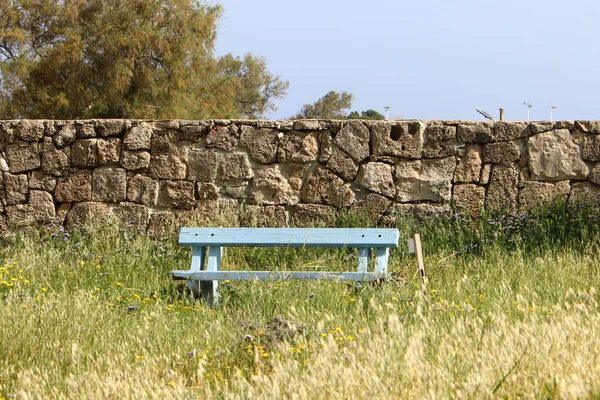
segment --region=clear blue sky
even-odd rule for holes
[[[504,107],[507,120],[526,119],[525,100],[533,104],[531,119],[549,119],[551,106],[555,106],[554,119],[600,119],[600,0],[365,0],[219,0],[225,11],[219,25],[217,52],[240,55],[249,52],[265,57],[270,71],[289,81],[290,86],[287,97],[276,102],[278,109],[269,116],[274,119],[291,117],[306,103],[311,103],[331,90],[352,92],[355,96],[353,110],[375,109],[383,114],[385,105],[390,107],[390,118],[449,119],[481,119],[474,108],[480,108],[498,116],[498,107]]]

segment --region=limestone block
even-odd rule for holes
[[[455,155],[456,151],[456,126],[438,125],[428,125],[424,132],[423,153],[423,158],[442,158]]]
[[[490,180],[492,169],[492,165],[490,164],[484,164],[482,168],[481,169],[481,175],[479,180],[479,184],[482,185],[488,185]]]
[[[590,171],[588,180],[594,183],[599,184],[600,184],[600,163],[596,163]]]
[[[232,122],[231,120],[225,119],[216,119],[211,121],[213,125],[220,126],[226,126],[231,124]]]
[[[217,154],[211,150],[193,148],[188,151],[188,173],[187,178],[188,180],[205,182],[214,181],[217,175],[218,163]],[[249,167],[246,158],[246,165]]]
[[[32,170],[39,168],[41,165],[41,149],[39,143],[32,143],[26,146],[23,146],[19,144],[11,145],[7,146],[6,151],[6,160],[8,164],[9,170],[11,173],[15,174]]]
[[[292,122],[294,122],[293,130],[307,131],[311,131],[320,130],[321,128],[321,121],[319,120],[297,120]]]
[[[590,136],[585,137],[583,141],[583,159],[589,161],[600,161],[600,135],[595,134]]]
[[[207,148],[218,148],[222,150],[229,151],[233,151],[237,146],[239,134],[237,126],[233,125],[226,126],[216,126],[210,129],[206,137],[205,142]]]
[[[218,164],[218,172],[217,176],[222,180],[243,180],[253,178],[253,172],[248,160],[246,153],[240,153],[227,153],[220,156]]]
[[[186,226],[224,226],[222,215],[223,211],[220,209],[218,200],[199,200],[194,211],[179,212],[177,215],[178,223],[183,224]],[[238,214],[237,210],[232,211],[230,217],[237,221]]]
[[[244,227],[288,227],[288,213],[285,207],[279,206],[265,206],[247,205],[242,208],[240,215],[240,224]]]
[[[276,129],[280,128],[282,122],[290,123],[289,127],[284,130],[292,130],[293,128],[294,121],[267,120],[242,120],[240,121],[234,121],[234,123],[239,124],[247,125],[259,128],[267,128]]]
[[[10,121],[5,121],[0,124],[0,143],[13,144],[17,141],[16,123],[15,121],[9,122]]]
[[[570,191],[570,186],[568,181],[562,181],[554,183],[529,181],[525,181],[519,193],[519,210],[522,212],[528,212],[544,205],[550,203],[560,200],[561,201],[566,202]]]
[[[142,124],[131,127],[126,133],[123,140],[123,145],[125,149],[130,150],[146,150],[150,149],[153,131],[153,127],[151,125],[142,123]]]
[[[178,131],[180,128],[180,121],[178,120],[160,120],[156,122],[156,126],[164,130],[169,130]]]
[[[98,149],[97,143],[97,139],[80,139],[72,145],[71,150],[71,161],[73,166],[86,168],[95,167],[99,165]]]
[[[6,208],[7,221],[10,226],[19,227],[32,225],[38,223],[46,223],[56,216],[54,203],[51,194],[45,191],[33,190],[32,189],[28,204],[8,205]]]
[[[393,199],[396,193],[392,171],[392,166],[381,162],[368,162],[368,163],[361,165],[355,182],[371,191]]]
[[[359,165],[350,157],[342,151],[337,148],[331,155],[328,160],[326,164],[328,168],[347,181],[353,181],[358,173]]]
[[[529,123],[529,129],[533,135],[534,134],[541,133],[550,131],[553,129],[553,125],[554,124],[549,121],[533,121]]]
[[[355,162],[359,163],[369,157],[370,153],[370,133],[368,128],[360,121],[354,120],[346,123],[341,130],[335,137],[334,142],[341,149],[352,158]]]
[[[31,142],[38,141],[42,140],[44,136],[45,128],[43,121],[37,120],[20,120],[16,125],[16,129],[18,138],[24,141]]]
[[[85,139],[94,138],[96,137],[96,133],[94,127],[91,122],[85,121],[87,122],[76,122],[77,137],[80,138]]]
[[[29,189],[39,189],[50,192],[53,192],[56,186],[57,181],[55,177],[44,174],[41,170],[37,170],[29,173]]]
[[[464,209],[468,211],[471,216],[477,216],[484,209],[486,192],[485,188],[474,184],[462,184],[460,185],[454,185],[453,192],[452,201],[456,209]]]
[[[59,149],[72,144],[76,141],[77,137],[77,132],[75,127],[73,123],[68,123],[61,127],[58,133],[53,136],[54,142]]]
[[[122,168],[103,167],[94,170],[92,176],[92,201],[111,202],[120,202],[125,201],[126,197],[127,180],[126,177],[126,170]]]
[[[53,135],[57,132],[56,123],[59,120],[44,120],[42,122],[44,126],[44,139],[49,138],[49,140],[52,140],[51,137]]]
[[[445,202],[451,199],[452,178],[456,165],[455,157],[447,157],[449,158],[427,160],[407,161],[401,161],[396,165],[395,174],[395,179],[397,188],[396,197],[397,201],[402,202],[422,201],[427,200],[437,202]]]
[[[553,130],[554,129],[568,129],[571,131],[578,129],[584,131],[580,128],[576,128],[576,125],[575,121],[564,120],[562,121],[558,121],[554,122]]]
[[[108,119],[96,121],[95,126],[96,131],[98,132],[101,137],[119,136],[125,129],[125,121],[118,119]]]
[[[151,237],[156,238],[164,238],[177,233],[179,229],[177,225],[177,219],[175,214],[171,212],[163,212],[150,215],[148,227],[148,233]]]
[[[373,122],[372,127],[372,138],[373,154],[377,156],[394,156],[412,159],[418,159],[421,157],[423,145],[423,136],[426,126],[422,121],[386,121],[384,122]]]
[[[249,195],[248,189],[249,185],[247,181],[246,182],[227,184],[221,188],[221,192],[232,198],[239,199],[246,199]],[[294,187],[290,181],[290,186],[295,190],[300,190]],[[288,181],[289,183],[289,178]]]
[[[292,205],[297,204],[299,200],[297,191],[292,188],[287,180],[282,173],[279,165],[274,165],[270,166],[260,166],[255,169],[255,174],[250,192],[250,199],[253,204],[270,205]]]
[[[8,163],[3,155],[0,152],[0,172],[9,172],[10,168],[9,169]]]
[[[35,221],[41,223],[49,222],[50,219],[55,217],[55,207],[53,198],[51,194],[45,191],[39,190],[31,190],[28,204],[32,209],[32,211]]]
[[[509,141],[527,136],[531,133],[527,128],[527,124],[518,122],[495,122],[493,125],[493,137],[495,140],[500,142]]]
[[[283,134],[280,140],[277,155],[277,162],[307,163],[316,160],[319,154],[319,146],[316,133],[309,133],[294,131]]]
[[[333,137],[331,131],[324,131],[319,134],[320,150],[318,162],[322,163],[327,162],[333,152]]]
[[[600,121],[575,121],[574,124],[575,128],[580,131],[583,132],[589,133],[596,134],[600,133]]]
[[[571,190],[568,202],[574,205],[578,205],[583,204],[595,206],[600,206],[600,186],[590,182],[577,182],[571,184]]]
[[[582,159],[581,150],[578,145],[574,143],[569,131],[565,129],[561,129],[550,132],[543,133],[530,137],[528,141],[529,159],[529,168],[532,180],[551,181],[574,179],[585,179],[589,173],[589,169]]]
[[[54,222],[61,225],[65,225],[66,223],[66,219],[67,215],[71,208],[72,203],[60,203],[56,209],[56,216]]]
[[[187,168],[185,160],[177,154],[170,154],[152,154],[149,169],[149,176],[156,179],[186,179]]]
[[[298,130],[304,130],[297,128],[299,129],[294,128],[295,124],[295,122],[290,120],[278,120],[280,121],[276,121],[276,128],[280,131],[287,131],[295,129]],[[261,123],[257,121],[257,127],[261,127]]]
[[[374,193],[369,193],[364,199],[358,201],[349,208],[349,213],[357,216],[361,220],[366,218],[370,226],[376,226],[391,204],[391,201],[387,198]]]
[[[11,205],[26,203],[29,198],[29,193],[28,178],[26,174],[15,175],[8,173],[4,173],[4,181],[6,192],[6,204]]]
[[[281,164],[281,170],[283,175],[286,176],[290,185],[294,190],[299,192],[305,179],[310,171],[311,167],[311,164],[301,164],[287,163],[285,164]]]
[[[196,188],[198,195],[198,200],[217,200],[219,196],[219,189],[214,183],[210,182],[199,182],[196,184]],[[228,190],[229,186],[226,186],[222,189]]]
[[[295,178],[302,180],[307,176],[307,174],[311,168],[311,165],[303,164],[288,163],[280,165],[282,172],[288,179]]]
[[[95,202],[82,202],[80,203],[75,203],[66,216],[66,223],[68,227],[77,226],[81,226],[91,222],[105,219],[109,212],[109,208],[105,203]]]
[[[209,127],[208,121],[200,121],[194,124],[186,125],[181,125],[181,132],[180,137],[182,141],[197,142],[203,137],[207,134]]]
[[[492,172],[491,179],[488,190],[486,200],[486,209],[494,212],[499,211],[509,212],[516,211],[517,207],[518,189],[518,173],[514,169],[501,166],[494,166]]]
[[[259,129],[248,126],[242,126],[240,140],[242,145],[246,147],[252,160],[260,163],[267,164],[274,163],[276,160],[278,143],[279,139],[278,136],[279,132],[274,129]]]
[[[68,148],[61,150],[50,150],[42,152],[42,171],[46,174],[57,176],[62,176],[68,173],[69,169],[71,166],[71,161],[69,155]]]
[[[134,171],[148,168],[150,164],[151,157],[149,152],[145,151],[133,151],[123,150],[121,154],[120,164],[127,170]]]
[[[138,230],[145,231],[147,227],[149,219],[150,214],[149,210],[146,206],[138,204],[132,203],[125,202],[118,204],[120,205],[113,210],[114,215],[123,223],[131,227],[137,228]]]
[[[302,189],[302,201],[309,203],[321,203],[330,204],[339,207],[344,207],[352,205],[355,199],[355,195],[350,185],[334,174],[322,166],[318,166],[307,179]]]
[[[187,181],[161,181],[159,184],[158,198],[157,205],[161,207],[189,210],[194,208],[196,201],[194,197],[194,183]]]
[[[492,132],[493,124],[489,122],[467,122],[463,123],[460,123],[457,128],[457,138],[458,142],[469,143],[489,143],[494,141],[494,137]]]
[[[481,145],[473,144],[467,146],[464,154],[456,168],[453,180],[457,183],[474,183],[479,181],[482,168],[482,149]]]
[[[313,204],[298,204],[292,208],[292,219],[294,227],[334,227],[337,216],[336,209],[332,206]]]
[[[142,204],[149,207],[155,206],[157,202],[158,188],[158,182],[149,177],[142,175],[134,175],[129,181],[127,185],[127,201],[130,202]]]
[[[172,130],[155,130],[152,134],[150,149],[151,155],[164,154],[172,154],[183,155],[188,147],[181,143],[179,139],[179,132]]]
[[[511,142],[499,142],[497,143],[489,143],[484,145],[483,150],[483,161],[486,163],[499,164],[507,166],[512,166],[520,157],[519,149],[515,143]]]
[[[82,171],[59,179],[56,187],[55,194],[56,200],[61,203],[74,202],[87,202],[91,200],[92,192],[92,178],[91,171]]]
[[[115,163],[119,162],[119,160],[121,149],[121,138],[107,138],[105,139],[97,139],[98,162],[100,166],[105,165],[111,163]]]

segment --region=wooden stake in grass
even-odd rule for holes
[[[427,280],[425,273],[425,269],[422,250],[420,235],[419,233],[415,233],[414,238],[409,239],[409,243],[408,244],[409,248],[409,252],[415,254],[417,259],[418,269],[419,274],[422,280],[424,294],[426,294],[426,290]]]

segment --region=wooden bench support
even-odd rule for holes
[[[387,277],[386,272],[334,272],[278,271],[220,271],[216,272],[202,271],[195,272],[187,271],[172,271],[171,276],[173,280],[183,280],[181,279],[202,281],[219,280],[276,280],[280,281],[287,280],[321,280],[344,281],[373,281],[383,279]]]
[[[323,228],[319,229],[299,228],[181,228],[179,243],[193,248],[190,270],[171,271],[170,278],[176,280],[188,280],[187,285],[193,292],[202,296],[211,307],[219,301],[217,289],[219,280],[325,280],[365,282],[385,279],[388,275],[387,268],[390,248],[398,247],[399,233],[397,229],[345,229],[341,228],[333,229]],[[356,272],[258,271],[220,271],[223,247],[299,247],[358,248],[358,266]],[[375,250],[375,271],[369,272],[373,250]]]

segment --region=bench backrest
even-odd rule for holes
[[[359,248],[363,247],[376,248],[398,248],[399,233],[398,229],[348,228],[181,228],[179,239],[179,244],[185,246],[209,246],[242,247],[246,246],[255,247],[340,247]]]

